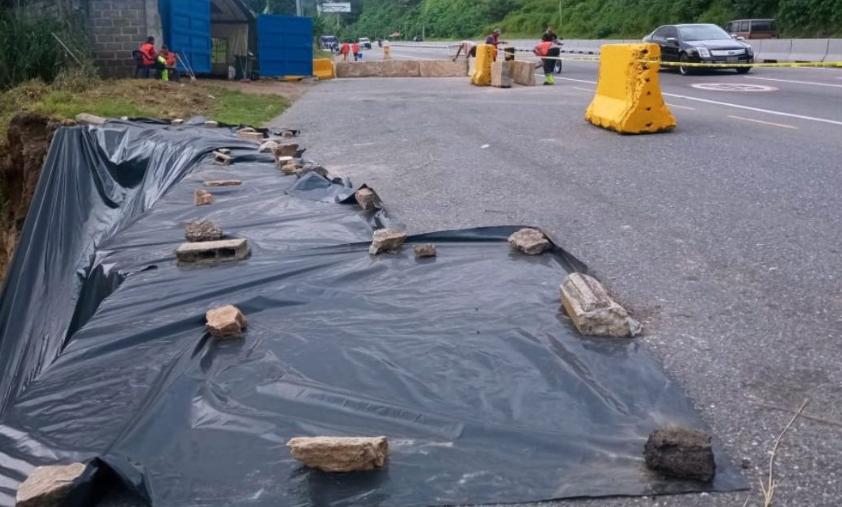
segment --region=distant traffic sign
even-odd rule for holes
[[[326,3],[322,4],[317,7],[320,13],[349,13],[352,11],[351,7],[351,3],[341,2],[334,2],[330,3]]]

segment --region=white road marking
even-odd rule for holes
[[[842,88],[842,85],[836,84],[823,83],[815,82],[794,80],[790,80],[771,78],[767,78],[747,76],[746,79],[762,80],[766,81],[781,82],[797,84],[801,84],[819,86],[831,87],[838,88]],[[836,79],[842,79],[841,77]]]
[[[745,121],[753,122],[778,127],[792,129],[798,129],[798,127],[793,126],[789,125],[774,123],[755,119],[747,118],[736,116],[729,115],[728,117],[734,119]]]
[[[590,93],[592,93],[595,91],[592,89],[587,89],[579,87],[574,87],[576,86],[570,88]]]
[[[597,83],[598,82],[585,80],[576,79],[561,77],[557,77],[557,79],[569,81],[576,82],[591,84],[596,85]]]
[[[666,93],[662,93],[662,95],[670,97],[723,106],[780,116],[781,116],[842,126],[842,121],[833,120],[789,113],[759,108],[724,102],[705,99],[678,94]],[[576,79],[559,77],[558,79],[591,84],[596,84],[596,82]]]
[[[697,109],[691,107],[672,104],[667,103],[667,106],[671,108],[683,109],[687,110],[691,110],[695,111]]]
[[[771,86],[734,83],[697,83],[689,85],[694,88],[711,91],[742,92],[748,92],[752,93],[777,91],[778,89]]]
[[[759,108],[724,102],[670,93],[663,93],[664,96],[678,98],[705,103],[746,110],[774,115],[824,123],[835,125],[842,126],[842,121],[833,120],[789,113]]]

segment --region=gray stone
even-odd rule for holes
[[[257,142],[262,142],[266,138],[262,132],[250,131],[245,131],[241,130],[238,134],[241,139]]]
[[[299,179],[312,172],[317,174],[322,177],[329,180],[331,179],[330,175],[325,167],[314,165],[308,164],[298,169],[294,173]]]
[[[224,340],[241,338],[247,325],[247,319],[236,306],[228,305],[210,310],[206,312],[206,328],[210,334],[216,338]]]
[[[105,118],[90,114],[86,113],[79,113],[75,118],[76,122],[79,124],[100,125],[104,125],[107,121]]]
[[[539,255],[552,248],[552,244],[541,231],[533,228],[524,228],[510,236],[508,240],[511,245],[524,253],[530,255]]]
[[[232,186],[238,186],[242,184],[242,180],[213,180],[211,181],[206,181],[204,184],[207,186],[213,187]]]
[[[217,121],[209,120],[204,123],[204,127],[209,128],[217,128],[219,127],[219,123]]]
[[[670,477],[706,482],[710,482],[714,479],[716,471],[715,459],[712,447],[711,436],[701,431],[679,428],[658,429],[651,433],[645,445],[644,456],[647,467]]]
[[[375,231],[372,242],[369,249],[369,253],[373,255],[377,255],[384,252],[394,252],[400,249],[403,245],[407,237],[404,232],[391,229],[380,229]]]
[[[358,204],[363,210],[367,210],[375,208],[376,195],[374,191],[368,188],[361,188],[355,193],[355,197]]]
[[[328,472],[349,472],[366,471],[385,466],[389,450],[387,437],[300,437],[291,439],[287,444],[291,451],[292,456],[306,466]]]
[[[249,248],[246,239],[234,239],[230,240],[225,240],[202,242],[193,242],[182,244],[176,251],[177,260],[180,265],[196,264],[214,264],[226,262],[238,261],[247,257],[249,253]]]
[[[203,220],[199,221],[191,221],[186,227],[186,231],[185,236],[188,241],[193,242],[198,242],[217,241],[221,239],[223,235],[223,231],[219,227],[209,220]]]
[[[282,157],[294,157],[298,152],[300,146],[296,143],[290,143],[286,144],[280,144],[274,148],[273,153],[277,160]]]
[[[85,465],[81,463],[73,463],[65,466],[43,466],[35,468],[29,476],[18,488],[16,498],[16,507],[59,507],[64,501],[72,488],[74,483],[83,473],[85,469]]]
[[[260,153],[274,153],[274,150],[278,145],[277,141],[270,140],[269,141],[263,142],[260,147],[259,150]]]
[[[196,189],[194,193],[194,206],[210,205],[214,203],[214,199],[211,193],[203,189]]]
[[[276,162],[277,166],[283,170],[284,167],[290,165],[294,165],[297,167],[301,167],[295,162],[295,158],[291,156],[284,156],[282,157],[276,157]]]
[[[226,166],[231,164],[233,159],[231,155],[224,153],[220,150],[218,150],[213,153],[216,164]]]
[[[302,167],[292,162],[290,162],[283,166],[281,170],[284,175],[293,175],[297,174]]]
[[[622,337],[635,336],[641,332],[641,326],[637,321],[631,318],[626,310],[612,299],[602,285],[592,277],[579,273],[573,273],[567,277],[561,285],[560,292],[563,306],[580,333],[592,336],[607,336]]]
[[[436,257],[437,255],[437,250],[435,244],[426,244],[422,245],[416,245],[413,247],[416,260],[417,259]]]

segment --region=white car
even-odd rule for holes
[[[364,38],[359,38],[358,42],[361,48],[369,50],[373,49],[372,48],[372,44],[369,38],[368,38],[362,37]]]

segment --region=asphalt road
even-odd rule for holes
[[[827,421],[799,418],[783,439],[776,464],[775,506],[838,506],[842,501],[842,347],[842,260],[842,71],[813,69],[757,69],[746,77],[724,72],[688,77],[662,71],[661,84],[679,124],[675,133],[625,137],[593,127],[582,119],[597,80],[596,64],[567,62],[555,87],[476,88],[465,79],[366,79],[325,81],[311,90],[274,124],[301,128],[308,153],[333,171],[375,188],[393,215],[406,223],[411,233],[499,224],[529,224],[543,227],[564,247],[589,265],[609,288],[646,325],[643,340],[659,355],[666,370],[682,384],[734,462],[743,464],[751,493],[562,502],[558,505],[744,506],[763,506],[758,480],[766,475],[775,439],[804,400],[808,414]],[[441,58],[442,50],[394,48],[395,58]],[[734,84],[773,87],[765,91],[734,91]],[[726,84],[723,91],[702,90],[697,85]]]

